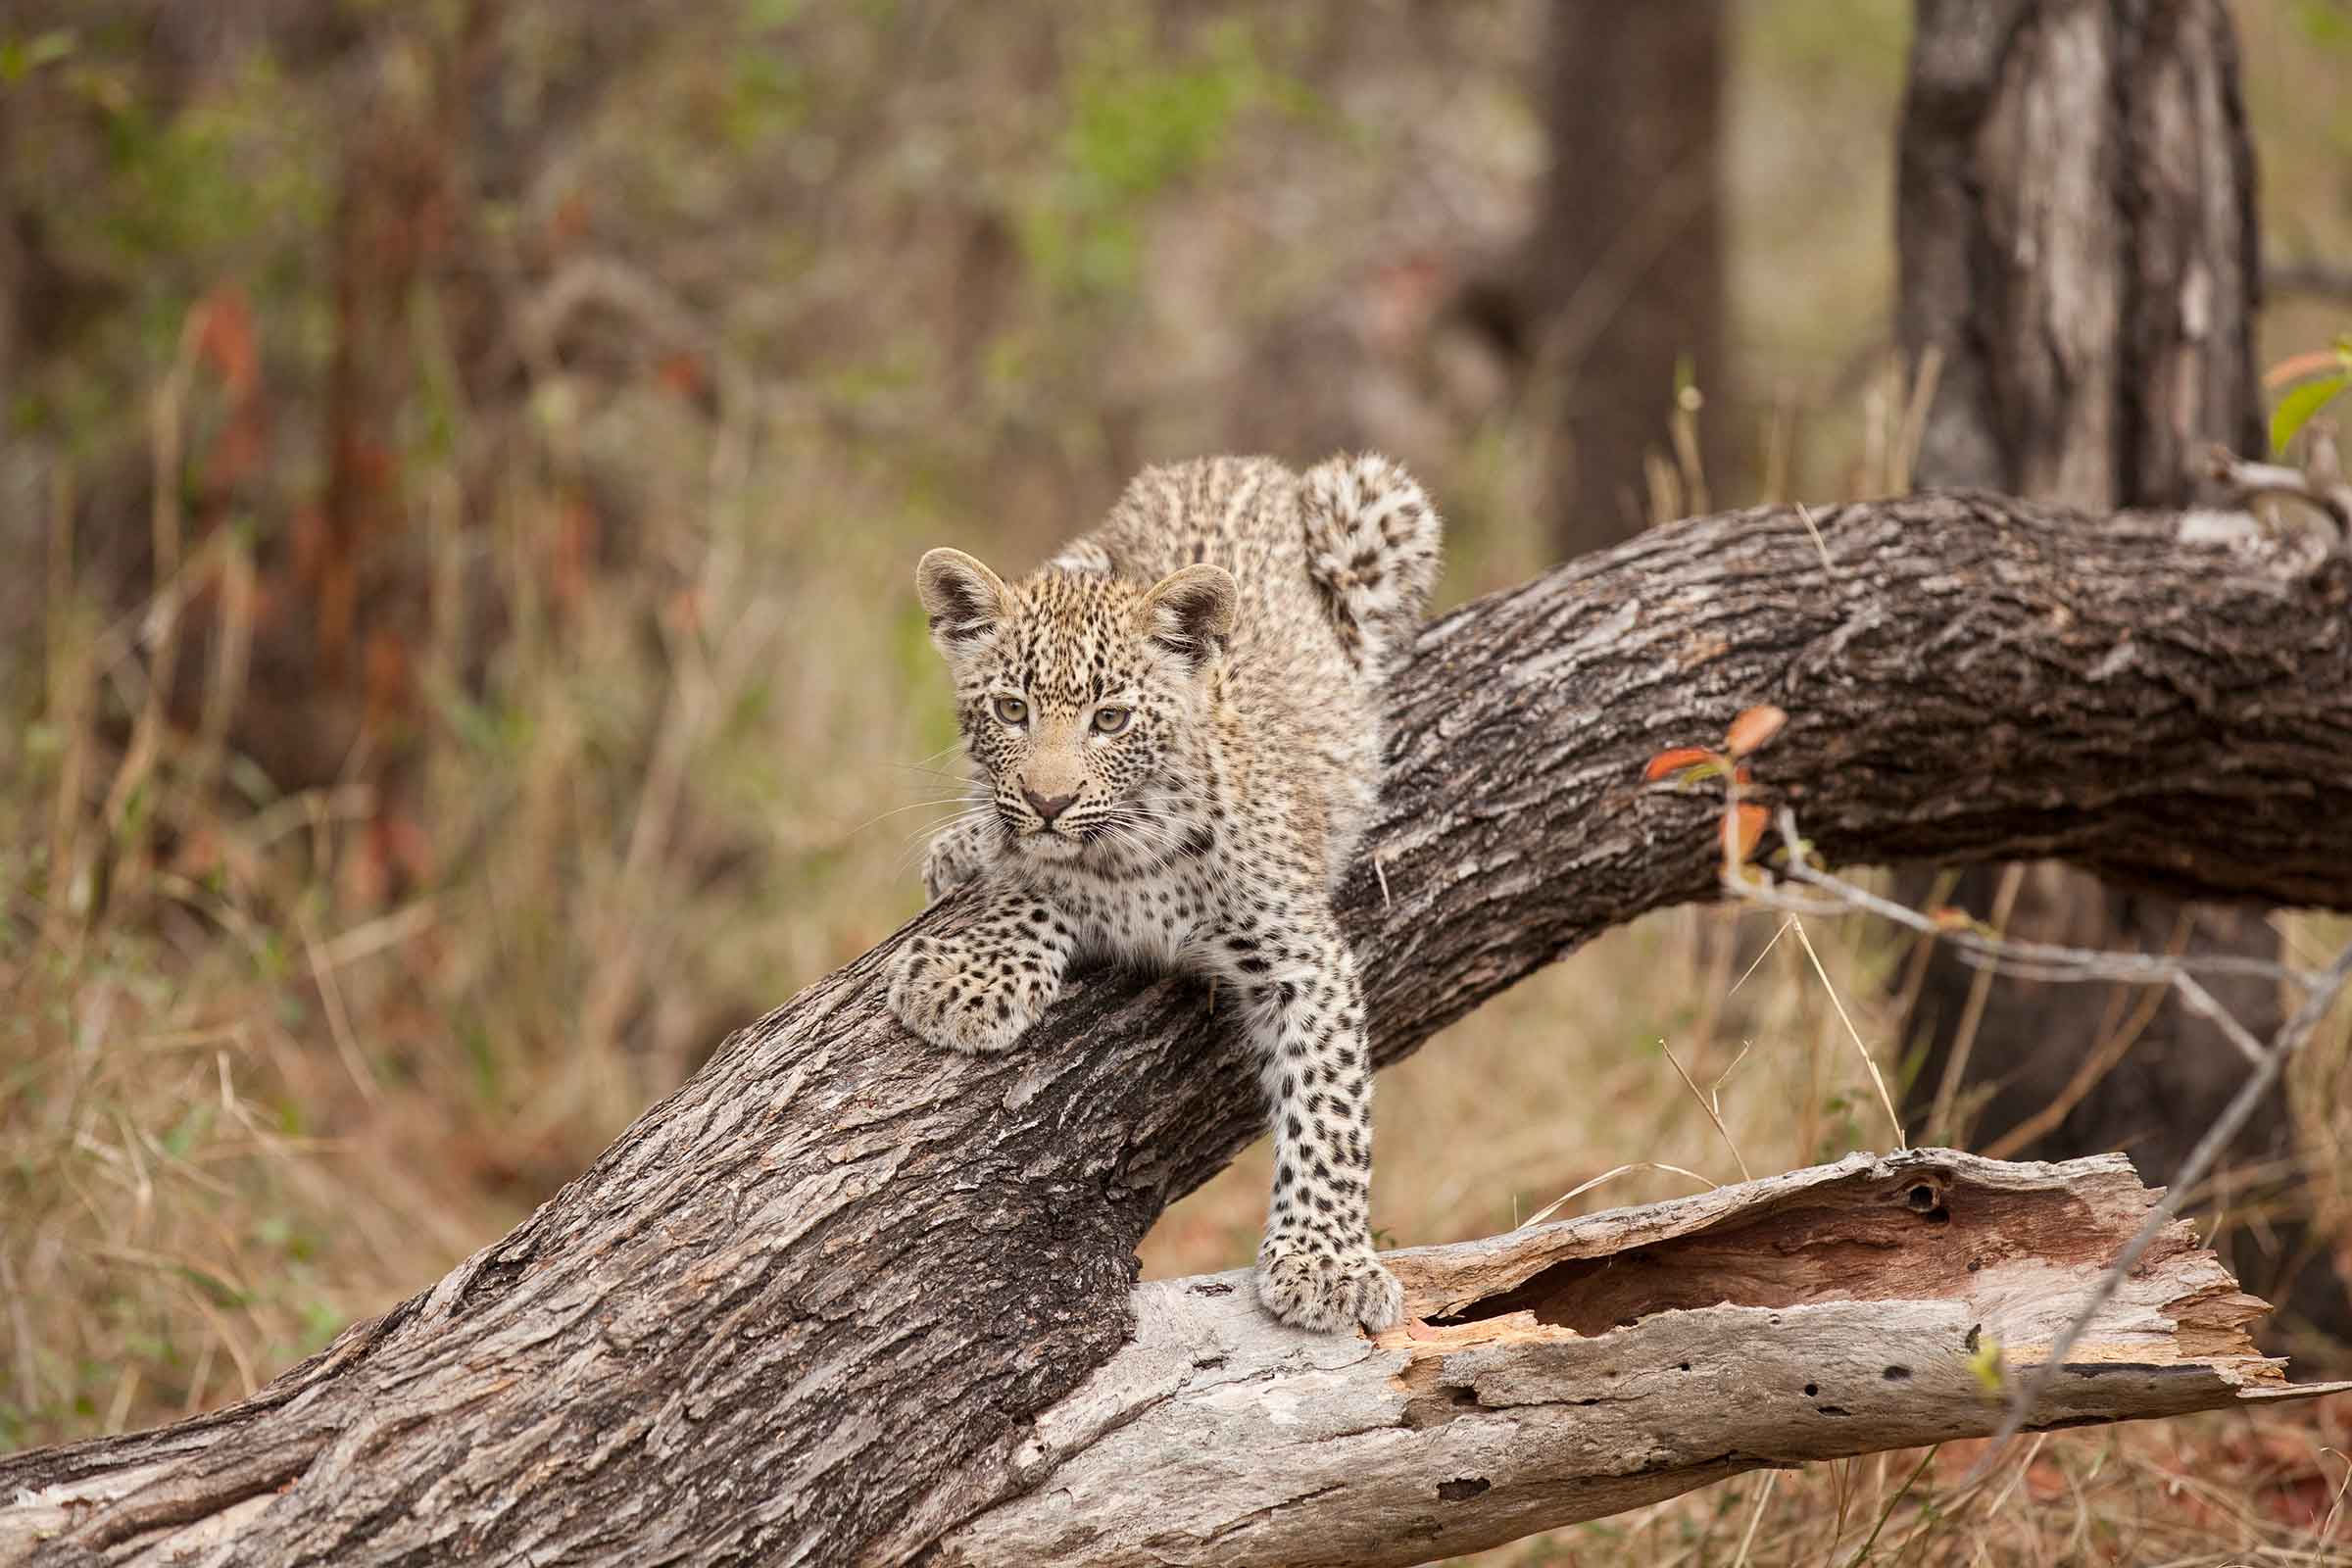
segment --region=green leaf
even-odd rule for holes
[[[0,84],[16,85],[33,71],[66,58],[74,53],[76,43],[75,33],[69,29],[53,29],[26,39],[12,37],[0,41]]]
[[[2006,1371],[2000,1344],[1987,1336],[1971,1336],[1979,1341],[1971,1347],[1965,1362],[1968,1370],[1987,1395],[1998,1396],[2005,1393]]]
[[[2352,386],[2352,373],[2338,373],[2299,384],[2288,391],[2275,408],[2271,421],[2271,438],[2275,455],[2281,455],[2297,433],[2326,407]]]

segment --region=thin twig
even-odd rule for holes
[[[1762,1486],[1758,1493],[1756,1502],[1743,1533],[1731,1568],[1745,1568],[1753,1543],[1780,1472],[1768,1469],[1764,1474]]]
[[[2006,1443],[2020,1431],[2063,1366],[2065,1356],[2145,1250],[2165,1229],[2278,1079],[2286,1062],[2316,1031],[2352,976],[2352,944],[2347,944],[2297,1011],[2283,1023],[2257,1066],[2173,1176],[2168,1189],[2130,1243],[2126,1245],[2068,1326],[2056,1337],[2042,1362],[2017,1384],[2002,1423],[1972,1474],[1987,1468]]]
[[[1635,1161],[1616,1166],[1575,1187],[1526,1218],[1515,1223],[1514,1230],[1525,1229],[1542,1222],[1570,1200],[1621,1175],[1643,1169],[1661,1170],[1688,1177],[1714,1191],[1720,1185],[1695,1172],[1663,1162],[1649,1161]]]
[[[2034,1441],[2009,1482],[1984,1510],[1988,1517],[1998,1516],[2017,1487],[2025,1478],[2048,1438],[2048,1433],[2036,1433]],[[1978,1478],[1958,1490],[1964,1494],[1971,1486],[1983,1484],[1983,1478]]]
[[[1703,1094],[1661,1038],[1659,1044],[1662,1053],[1694,1100],[1698,1102],[1732,1154],[1743,1181],[1754,1179],[1741,1153],[1720,1115],[1719,1097],[1712,1093]]]
[[[1894,1510],[1933,1462],[1940,1448],[1939,1444],[1930,1448],[1917,1466],[1882,1510],[1870,1534],[1854,1557],[1849,1560],[1845,1568],[1858,1568],[1866,1561]]]
[[[180,604],[175,597],[160,593],[145,627],[151,656],[144,696],[125,753],[100,812],[104,830],[116,840],[110,852],[122,860],[134,858],[145,835],[131,832],[131,807],[160,760],[180,639]],[[160,586],[173,581],[180,567],[183,527],[180,506],[185,409],[206,312],[200,307],[184,318],[176,357],[153,398],[149,410],[151,477],[150,525],[154,579]]]
[[[2242,460],[2224,447],[2215,446],[2208,455],[2208,473],[2245,501],[2267,496],[2289,498],[2324,513],[2342,529],[2352,530],[2352,487],[2340,479],[2308,472],[2295,466]]]
[[[2319,259],[2272,260],[2265,264],[2262,279],[2265,293],[2270,295],[2294,294],[2352,301],[2352,269],[2320,260]]]
[[[1737,980],[1725,995],[1735,994],[1765,960],[1780,941],[1795,923],[1795,918],[1791,915],[1780,928]]]
[[[2130,1016],[2101,1036],[2056,1096],[1979,1151],[1988,1157],[2010,1158],[2061,1125],[2082,1100],[2118,1066],[2139,1041],[2162,1006],[2167,991],[2154,987],[2143,987],[2141,1000]],[[2185,910],[2176,932],[2184,928],[2188,917]],[[1993,973],[1988,969],[1980,969],[1982,976]]]
[[[1890,455],[1889,487],[1894,494],[1908,494],[1912,488],[1918,452],[1924,443],[1925,427],[1940,378],[1945,354],[1940,344],[1930,343],[1922,353],[1898,428],[1896,443]]]
[[[356,1036],[334,968],[307,916],[300,921],[300,932],[314,981],[319,992],[329,1025],[330,1036],[352,1081],[370,1102],[380,1099],[380,1088]]]
[[[2261,1067],[2265,1049],[2262,1043],[2213,998],[2211,994],[2190,975],[2182,973],[2173,976],[2172,986],[2188,1007],[2211,1021],[2253,1066]]]
[[[1797,502],[1795,509],[1815,545],[1825,569],[1830,575],[1836,575],[1837,571],[1826,546],[1826,542],[1817,525],[1810,510],[1803,502]]]
[[[1994,974],[1992,970],[1981,967],[1973,979],[1930,1112],[1929,1135],[1932,1142],[1947,1142],[1951,1134],[1951,1111],[1971,1058],[1988,999]],[[2005,932],[2027,870],[2025,862],[2014,862],[2004,869],[1988,919],[1993,931]]]
[[[1908,1148],[1905,1132],[1880,1070],[1838,995],[1801,922],[1796,921],[1796,933],[1857,1053],[1861,1057],[1888,1117],[1896,1149]]]
[[[2005,938],[1974,929],[1945,927],[1911,907],[1859,887],[1810,862],[1791,811],[1782,808],[1776,825],[1791,851],[1783,873],[1788,880],[1821,890],[1828,897],[1816,900],[1798,898],[1755,875],[1729,889],[1734,896],[1762,906],[1802,915],[1828,916],[1858,911],[1871,913],[1950,945],[1967,963],[1994,966],[2000,973],[2034,980],[2170,985],[2175,974],[2231,975],[2289,982],[2308,992],[2325,982],[2320,972],[2231,954],[2164,956],[2098,951]]]

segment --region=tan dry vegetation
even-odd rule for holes
[[[468,238],[517,320],[569,277],[575,308],[487,399],[468,397],[450,280],[417,282],[406,303],[415,382],[397,400],[395,555],[434,588],[320,777],[274,782],[238,739],[295,723],[252,651],[296,599],[329,326],[320,256],[339,90],[250,68],[204,94],[86,206],[156,249],[76,363],[45,371],[0,461],[10,549],[48,567],[0,595],[0,1447],[151,1424],[237,1396],[499,1235],[748,1018],[869,946],[917,906],[913,855],[956,782],[945,694],[907,587],[914,555],[947,540],[1017,566],[1089,518],[1137,461],[1240,445],[1304,458],[1343,438],[1393,447],[1424,472],[1454,524],[1448,598],[1514,582],[1545,559],[1528,515],[1530,439],[1494,368],[1432,322],[1432,299],[1516,233],[1543,150],[1517,80],[1533,6],[1245,8],[1125,4],[1076,14],[1031,4],[904,33],[880,9],[745,7],[669,26]],[[1732,987],[1772,917],[1684,910],[1609,936],[1467,1020],[1381,1082],[1376,1225],[1401,1245],[1508,1227],[1618,1165],[1635,1165],[1571,1200],[1584,1209],[1733,1179],[1886,1143],[1885,1117],[1820,979],[1790,941]],[[1971,1498],[1949,1498],[1968,1455],[1886,1456],[1729,1487],[1493,1553],[1498,1563],[1808,1563],[1870,1560],[1937,1563],[2321,1561],[2341,1553],[2342,1406],[2047,1439]],[[1740,395],[1706,413],[1760,433],[1777,401],[1795,408],[1794,494],[1881,488],[1889,382],[1872,349],[1890,287],[1882,180],[1902,59],[1899,5],[1742,8],[1734,267]],[[2244,8],[2274,228],[2343,255],[2345,122],[2291,7]],[[1235,1266],[1252,1252],[1267,1172],[1262,1148],[1168,1213],[1144,1251],[1154,1274]],[[2342,1092],[2352,1047],[2342,1021],[2301,1066],[2310,1200],[2337,1235],[2352,1234]],[[1865,1041],[1890,1073],[1892,937],[1854,921],[1810,932]],[[234,417],[239,332],[275,416],[260,467],[207,489]],[[516,70],[556,83],[588,29],[522,6]],[[383,21],[393,92],[450,43]],[[91,33],[71,66],[136,97],[154,83]],[[279,205],[210,222],[211,180],[255,183]],[[153,512],[140,479],[161,454],[191,506]]]

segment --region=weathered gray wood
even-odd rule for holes
[[[1940,1149],[1863,1156],[1673,1201],[1392,1256],[1416,1309],[1444,1320],[1363,1341],[1300,1335],[1250,1309],[1246,1273],[1139,1286],[1135,1341],[1042,1417],[1015,1460],[1032,1490],[976,1517],[942,1540],[937,1561],[975,1567],[1411,1564],[1655,1501],[1743,1471],[1987,1435],[2001,1417],[2000,1396],[1971,1366],[1978,1348],[1997,1344],[2010,1373],[2034,1365],[2155,1201],[2120,1154],[2056,1164],[2005,1164]],[[2177,1223],[2102,1312],[2034,1418],[2038,1428],[2165,1415],[2347,1387],[2289,1388],[2245,1332],[2260,1310],[2181,1222]]]
[[[902,933],[744,1032],[514,1233],[240,1404],[164,1429],[0,1458],[0,1561],[119,1562],[200,1539],[239,1564],[443,1561],[835,1563],[902,1555],[1027,1486],[1032,1424],[1128,1341],[1135,1245],[1165,1204],[1217,1171],[1260,1127],[1251,1070],[1199,985],[1091,974],[1020,1051],[959,1059],[920,1047],[888,1016],[876,982]],[[1754,764],[1761,790],[1791,803],[1828,861],[2055,855],[2182,891],[2352,908],[2352,813],[2329,808],[2352,766],[2352,564],[2289,541],[2183,544],[2180,517],[2098,524],[1991,497],[1943,497],[1815,513],[1742,512],[1657,530],[1431,624],[1394,685],[1394,766],[1380,821],[1340,902],[1365,971],[1377,1055],[1389,1062],[1527,972],[1639,913],[1716,894],[1716,801],[1645,788],[1641,769],[1660,747],[1715,739],[1739,710],[1769,700],[1791,718]],[[73,1498],[62,1535],[6,1502],[21,1491]]]

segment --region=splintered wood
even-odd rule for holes
[[[1376,1339],[1300,1335],[1256,1308],[1246,1272],[1139,1286],[1135,1342],[1042,1420],[1014,1462],[1031,1489],[946,1537],[941,1560],[968,1564],[1403,1564],[1469,1550],[1654,1501],[1745,1471],[1986,1435],[1999,1421],[2007,1380],[2035,1364],[2156,1200],[2120,1154],[2046,1165],[2002,1163],[1944,1150],[1846,1160],[1684,1199],[1392,1255],[1417,1320]],[[2033,1415],[2035,1429],[2167,1415],[2328,1390],[2290,1387],[2248,1336],[2263,1311],[2182,1222],[2170,1229],[2120,1287]]]

